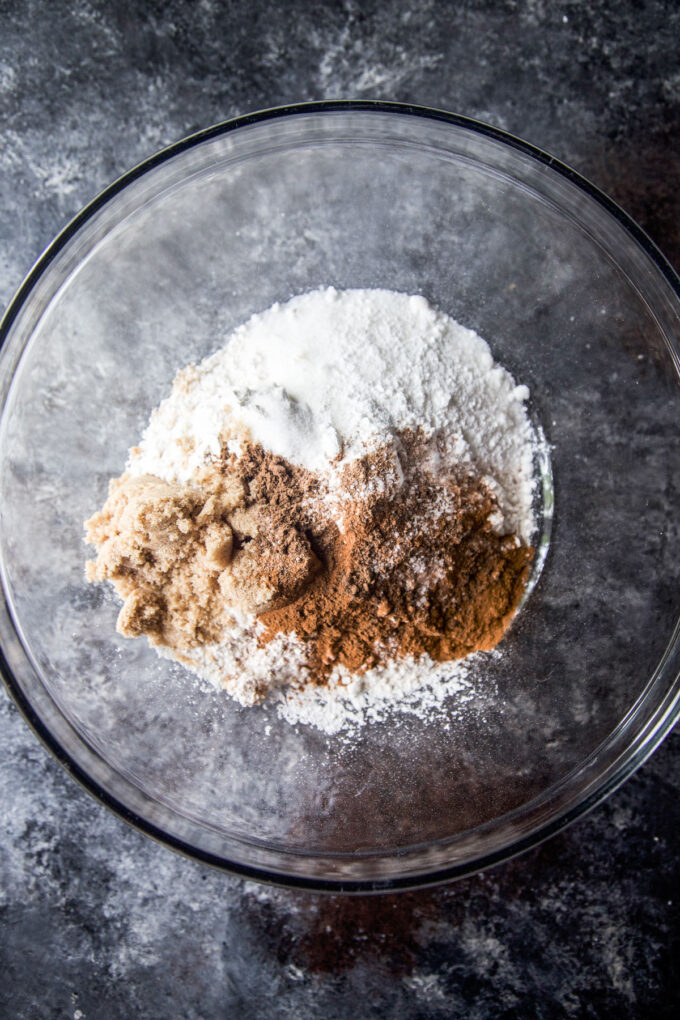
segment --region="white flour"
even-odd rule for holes
[[[302,295],[255,316],[236,330],[221,349],[198,365],[180,372],[170,396],[155,410],[139,446],[131,451],[127,469],[132,475],[154,474],[169,482],[186,482],[239,426],[267,450],[312,471],[325,473],[331,487],[343,464],[381,446],[397,431],[410,426],[444,433],[455,460],[470,462],[498,497],[500,509],[496,529],[532,541],[533,435],[525,407],[529,392],[493,361],[488,345],[476,334],[429,306],[425,299],[382,290],[337,291],[331,288]],[[244,614],[224,644],[204,647],[184,657],[194,671],[217,686],[226,686],[242,704],[251,704],[265,693],[275,700],[280,715],[288,721],[309,724],[331,734],[380,720],[394,710],[425,716],[451,694],[462,700],[471,696],[470,671],[479,656],[439,665],[424,655],[418,662],[403,658],[355,677],[336,666],[326,688],[305,685],[304,644],[292,635],[283,635],[266,645],[258,645],[258,618]]]
[[[397,709],[400,714],[414,714],[424,719],[429,712],[440,710],[443,699],[454,695],[458,704],[471,700],[475,691],[470,676],[472,666],[484,656],[476,655],[455,662],[435,663],[427,655],[416,661],[410,658],[399,659],[356,676],[341,667],[334,671],[327,686],[285,687],[275,693],[278,714],[289,722],[313,725],[329,734],[356,730],[368,723],[382,722]]]
[[[279,715],[290,723],[311,725],[330,735],[355,731],[367,723],[380,723],[395,711],[425,718],[429,712],[440,710],[443,699],[455,696],[458,706],[475,696],[473,668],[485,661],[485,653],[478,653],[459,661],[436,663],[424,654],[417,662],[411,658],[398,659],[355,676],[340,665],[332,673],[326,686],[316,686],[307,682],[304,644],[291,635],[282,635],[262,646],[257,642],[258,626],[256,622],[236,622],[228,641],[220,645],[210,645],[185,653],[187,662],[196,674],[219,688],[220,678],[227,674],[234,678],[229,685],[230,694],[244,705],[255,704],[265,691],[275,704]],[[156,650],[163,656],[177,658],[174,652],[161,646]]]
[[[498,527],[530,541],[533,525],[531,509],[533,486],[532,436],[525,405],[529,389],[516,384],[509,372],[494,363],[488,345],[477,334],[430,307],[424,298],[380,290],[337,291],[332,288],[307,293],[252,317],[232,334],[225,346],[195,368],[184,372],[170,395],[155,412],[128,469],[133,474],[153,473],[169,481],[187,481],[209,454],[218,455],[228,413],[249,429],[253,439],[266,449],[314,472],[330,468],[333,458],[353,459],[380,445],[398,429],[417,425],[455,437],[455,458],[472,462],[497,495],[503,517]]]

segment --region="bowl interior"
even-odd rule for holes
[[[51,733],[92,779],[140,818],[196,851],[278,874],[377,881],[477,860],[527,834],[532,806],[567,784],[560,811],[584,798],[622,752],[616,741],[623,724],[637,731],[669,689],[667,673],[649,686],[670,642],[677,617],[678,473],[677,298],[637,242],[608,212],[567,180],[518,149],[461,125],[386,112],[339,110],[268,119],[203,139],[135,178],[83,222],[41,275],[10,327],[1,363],[6,399],[1,431],[0,558],[11,619],[3,617],[3,642],[16,681]],[[403,716],[365,728],[350,742],[282,722],[271,705],[244,710],[147,648],[115,634],[117,602],[107,589],[84,582],[83,521],[98,507],[178,368],[217,350],[232,327],[275,302],[323,285],[384,288],[420,294],[487,339],[496,358],[532,391],[532,413],[550,441],[555,504],[551,546],[542,576],[496,654],[481,658],[464,699],[452,695],[435,721]]]

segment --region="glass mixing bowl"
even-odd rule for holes
[[[530,145],[466,118],[394,104],[335,102],[268,111],[220,125],[172,146],[124,176],[86,208],[46,251],[16,296],[2,324],[0,470],[3,671],[11,692],[33,727],[74,776],[123,817],[171,846],[244,875],[319,889],[373,890],[425,885],[474,871],[537,843],[593,806],[636,768],[667,733],[678,712],[679,414],[680,282],[658,251],[621,210],[576,174]],[[233,327],[276,301],[325,285],[417,292],[488,340],[496,358],[532,391],[532,414],[545,430],[553,462],[555,515],[548,548],[553,493],[547,461],[542,464],[542,574],[495,656],[487,656],[465,705],[452,696],[435,722],[402,716],[362,729],[352,743],[283,722],[270,706],[243,709],[152,652],[143,640],[125,641],[115,633],[117,602],[108,588],[84,582],[83,522],[99,505],[178,368],[215,350]]]

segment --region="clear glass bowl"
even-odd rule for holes
[[[615,205],[570,170],[522,141],[461,117],[389,103],[324,103],[271,111],[223,124],[169,148],[123,177],[85,209],[43,255],[11,305],[2,325],[0,468],[3,669],[11,692],[32,725],[67,768],[103,801],[147,833],[204,861],[259,878],[319,889],[374,890],[422,885],[468,873],[534,845],[593,806],[636,768],[666,734],[678,713],[678,653],[679,281],[650,241]],[[447,701],[436,723],[407,717],[365,728],[352,745],[282,721],[267,707],[244,710],[153,653],[143,641],[124,641],[115,633],[116,601],[107,588],[84,584],[83,520],[98,507],[178,367],[212,352],[232,327],[278,300],[330,283],[338,288],[379,287],[420,294],[488,339],[496,358],[532,389],[532,411],[551,444],[556,513],[544,571],[496,656],[487,660],[468,704]],[[545,521],[553,494],[545,470]]]

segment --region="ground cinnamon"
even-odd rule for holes
[[[309,526],[309,536],[324,566],[299,598],[282,607],[266,609],[259,617],[266,627],[265,640],[281,632],[293,632],[308,641],[311,674],[321,682],[338,663],[352,672],[365,670],[393,656],[419,656],[425,653],[438,662],[458,658],[474,651],[493,648],[504,633],[521,597],[533,552],[514,537],[498,535],[492,527],[497,502],[481,479],[451,464],[434,473],[422,467],[432,460],[432,440],[416,432],[403,432],[397,446],[369,454],[346,469],[342,488],[353,497],[345,503],[344,528]],[[370,481],[392,476],[395,456],[401,469],[394,484],[370,489]]]

